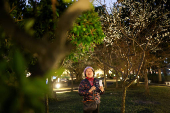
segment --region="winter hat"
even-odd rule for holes
[[[88,68],[92,69],[92,70],[94,74],[94,69],[92,67],[88,66],[84,69],[84,74],[86,77],[86,71]]]

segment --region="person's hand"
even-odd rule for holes
[[[102,86],[100,86],[99,89],[103,92],[104,91],[104,87]]]
[[[89,92],[93,92],[91,91],[96,90],[96,87],[94,86],[93,85],[89,91]]]

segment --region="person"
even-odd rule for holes
[[[83,101],[89,101],[93,99],[93,93],[95,93],[95,97],[94,100],[96,101],[97,105],[97,109],[92,111],[87,111],[83,110],[83,113],[99,113],[100,97],[100,95],[104,93],[104,90],[103,85],[99,86],[99,80],[95,78],[94,80],[94,69],[92,67],[88,66],[84,69],[84,71],[85,79],[82,80],[79,85],[79,89],[78,92],[80,96],[83,96]]]

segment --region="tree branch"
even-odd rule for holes
[[[13,18],[5,11],[4,0],[1,0],[0,3],[0,12],[1,16],[0,20],[0,24],[4,30],[6,34],[7,34],[13,38],[13,40],[26,49],[33,53],[37,53],[38,55],[39,64],[40,68],[41,74],[46,72],[51,68],[55,66],[58,67],[59,61],[63,59],[71,50],[74,46],[70,44],[71,43],[67,41],[67,31],[72,27],[73,23],[78,16],[83,12],[90,9],[91,7],[90,2],[87,0],[80,0],[77,2],[71,5],[63,14],[59,20],[57,24],[56,37],[54,43],[44,42],[41,40],[37,40],[32,36],[31,36],[17,26],[13,20]]]

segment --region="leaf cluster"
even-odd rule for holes
[[[97,13],[93,10],[85,12],[83,14],[79,16],[73,26],[72,31],[71,29],[70,34],[71,36],[69,37],[72,43],[76,44],[77,46],[81,45],[82,47],[82,52],[88,51],[89,47],[95,44],[98,44],[102,42],[105,35],[104,34],[102,29],[101,22],[99,21],[100,19]]]

